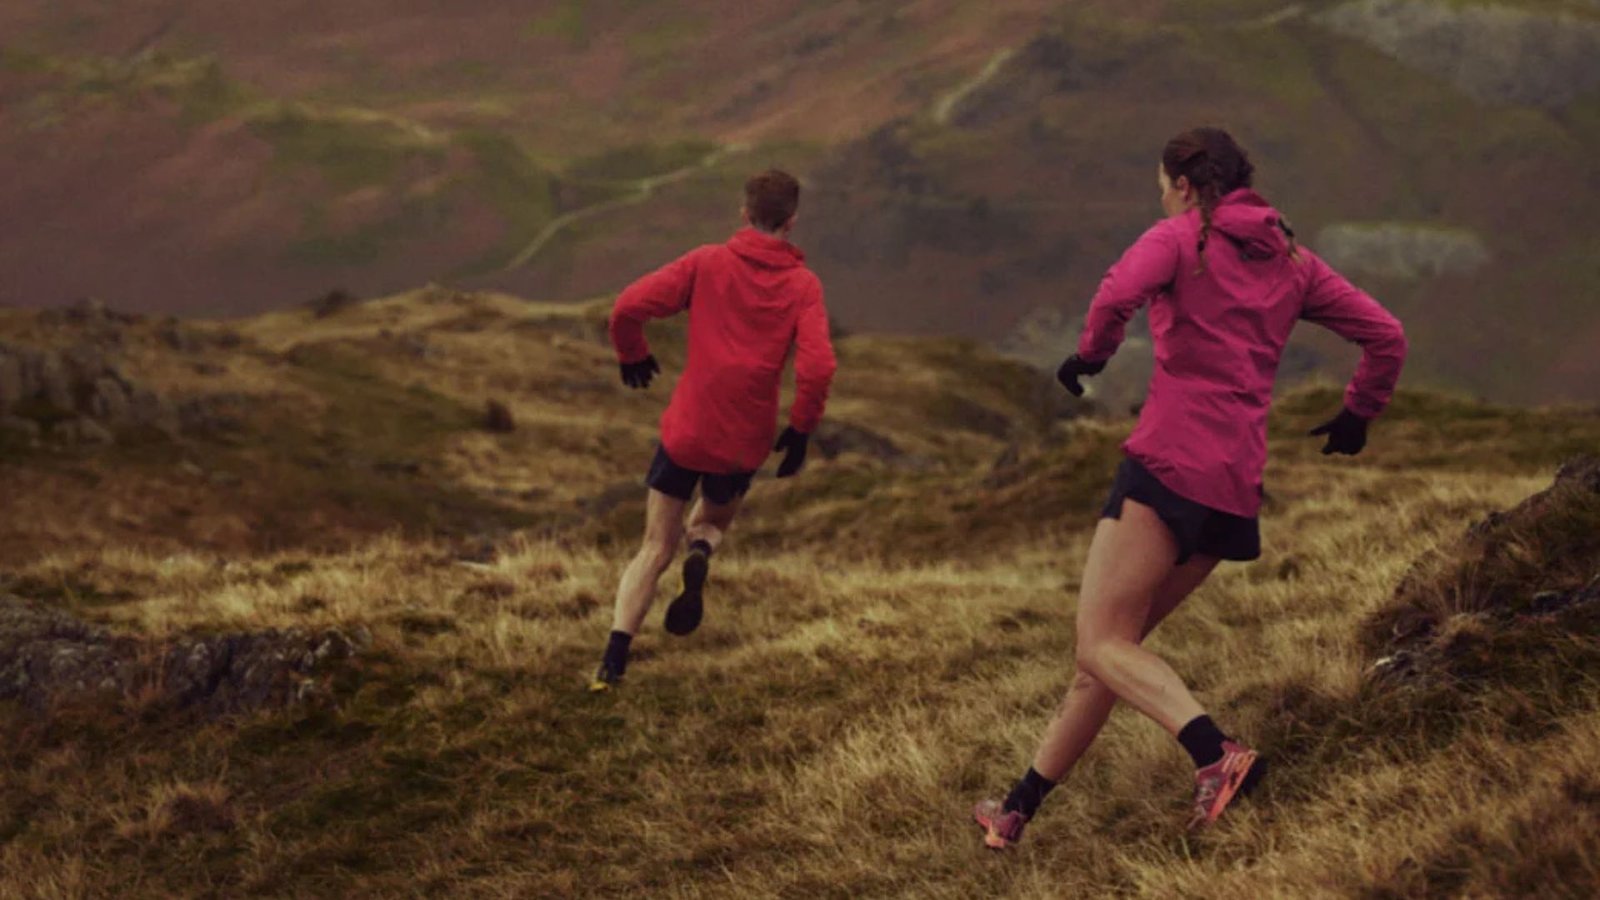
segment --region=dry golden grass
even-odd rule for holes
[[[557,530],[535,526],[499,539],[493,562],[464,562],[453,538],[396,529],[332,545],[263,552],[63,543],[11,568],[10,589],[143,635],[272,627],[367,627],[374,647],[335,679],[337,703],[206,723],[134,709],[63,709],[50,719],[0,705],[0,896],[910,897],[1592,895],[1600,884],[1600,684],[1543,697],[1540,728],[1514,727],[1495,712],[1515,695],[1493,694],[1442,724],[1373,691],[1361,631],[1417,559],[1453,544],[1469,522],[1545,486],[1551,468],[1514,429],[1523,414],[1472,413],[1471,426],[1528,455],[1463,452],[1449,464],[1406,464],[1427,430],[1461,428],[1447,401],[1413,400],[1375,433],[1372,462],[1328,461],[1288,437],[1325,406],[1326,392],[1290,397],[1278,424],[1261,562],[1223,568],[1152,640],[1227,727],[1256,742],[1275,762],[1264,792],[1198,838],[1181,833],[1189,782],[1184,756],[1151,722],[1121,711],[1012,853],[989,854],[966,816],[973,800],[1004,790],[1022,769],[1071,672],[1073,597],[1091,520],[1127,422],[1057,422],[1016,396],[1015,371],[962,345],[849,339],[836,411],[929,460],[909,469],[857,454],[818,462],[793,483],[760,482],[713,573],[706,624],[687,640],[665,636],[653,611],[622,690],[598,697],[582,690],[608,631],[612,590],[640,525],[636,498]],[[427,376],[426,390],[461,406],[503,392],[528,430],[503,438],[442,428],[425,458],[450,490],[479,494],[543,486],[551,509],[636,477],[661,398],[598,387],[610,361],[592,338],[596,312],[505,305],[474,332],[434,308],[459,304],[443,295],[364,307],[315,325],[301,312],[239,325],[257,349],[280,354],[312,341],[360,358],[385,381]],[[941,392],[1000,409],[1016,424],[1001,434],[959,427],[962,409],[940,409]],[[404,330],[423,334],[440,352],[412,366],[376,348]],[[1016,463],[994,464],[1008,444]]]

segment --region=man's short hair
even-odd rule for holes
[[[796,214],[799,204],[800,184],[793,176],[780,170],[772,169],[750,178],[745,185],[745,205],[752,224],[767,231],[777,231]]]

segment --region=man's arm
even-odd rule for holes
[[[794,476],[804,464],[810,435],[820,424],[837,365],[831,342],[829,322],[819,283],[814,298],[803,309],[797,322],[795,340],[796,397],[791,409],[790,424],[780,436],[773,451],[786,453],[776,472],[778,478]]]
[[[831,340],[828,316],[819,284],[814,299],[805,306],[798,319],[795,338],[795,368],[797,393],[791,410],[790,425],[801,434],[809,434],[815,430],[823,415],[837,363]]]
[[[609,320],[609,333],[620,362],[626,365],[641,363],[652,355],[644,334],[644,324],[648,319],[669,317],[684,310],[688,306],[694,283],[698,252],[694,251],[633,282],[618,297]]]

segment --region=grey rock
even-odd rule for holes
[[[1395,279],[1412,280],[1449,275],[1471,275],[1491,260],[1490,252],[1481,237],[1469,230],[1400,223],[1336,223],[1323,228],[1314,242],[1317,252],[1336,268]]]
[[[1314,16],[1314,21],[1331,31],[1360,40],[1412,67],[1447,79],[1464,92],[1481,100],[1557,109],[1600,87],[1600,22],[1571,15],[1526,11],[1500,5],[1470,5],[1418,0],[1355,0]]]
[[[115,437],[113,433],[94,420],[87,418],[80,418],[71,423],[75,426],[76,438],[80,443],[98,445],[107,445],[115,443]]]
[[[102,375],[94,380],[90,402],[89,413],[102,421],[113,424],[127,423],[132,418],[132,410],[128,391],[122,381],[108,375]]]
[[[75,407],[74,398],[69,373],[59,354],[47,353],[39,356],[36,370],[37,384],[36,392],[39,397],[48,403],[53,410],[64,412],[72,411]]]
[[[47,710],[51,704],[99,698],[147,700],[153,689],[156,704],[175,709],[196,709],[215,715],[304,702],[321,694],[320,677],[370,644],[370,632],[362,642],[337,631],[268,631],[219,635],[184,635],[165,641],[151,641],[118,634],[80,621],[60,609],[0,594],[0,699],[15,700],[37,710]]]

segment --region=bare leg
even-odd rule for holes
[[[740,508],[741,498],[736,498],[727,504],[719,504],[707,501],[703,496],[696,503],[690,513],[686,536],[687,541],[705,540],[715,550],[719,545]]]
[[[1162,658],[1140,646],[1158,588],[1174,567],[1177,551],[1175,538],[1153,510],[1133,500],[1125,500],[1121,520],[1112,526],[1103,520],[1090,549],[1077,617],[1077,659],[1079,668],[1094,676],[1120,699],[1126,701],[1176,735],[1184,725],[1205,712],[1176,673]]]
[[[672,561],[684,530],[682,519],[685,502],[651,488],[647,502],[647,518],[644,537],[640,549],[624,571],[617,591],[613,628],[631,635],[637,633],[652,603],[659,578]]]
[[[1061,781],[1093,742],[1108,719],[1117,699],[1108,687],[1096,677],[1079,668],[1064,700],[1046,730],[1032,765],[1039,774],[1052,781]],[[1141,633],[1141,639],[1182,603],[1208,576],[1218,563],[1217,558],[1197,556],[1182,565],[1172,568],[1157,589]],[[1115,528],[1119,524],[1114,520],[1102,520],[1102,528]]]

